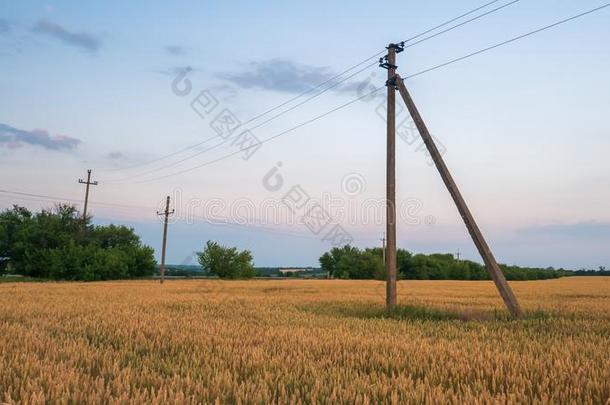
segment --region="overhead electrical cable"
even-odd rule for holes
[[[300,98],[317,90],[370,61],[376,59],[387,51],[383,50],[353,65],[347,69],[335,75],[313,87],[253,117],[241,125],[244,126],[254,121],[295,101]],[[160,161],[180,154],[188,151],[220,137],[218,134],[205,140],[160,157],[144,162],[125,167],[113,169],[108,171],[121,171],[128,170],[156,163]],[[474,13],[501,0],[495,0],[486,3],[469,11],[452,18],[434,27],[424,31],[403,41],[407,43]],[[490,14],[517,2],[521,0],[514,0],[504,5],[496,8],[462,23],[429,37],[419,40],[416,44],[420,43],[437,36],[450,31],[482,17]],[[335,85],[323,90],[318,95],[322,94],[331,88],[336,86]],[[284,112],[275,116],[275,119],[284,114]],[[316,96],[308,99],[308,101],[316,97]],[[291,108],[285,112],[295,109]],[[299,103],[299,106],[306,103]],[[261,124],[254,128],[262,126]],[[268,120],[264,123],[272,121]]]
[[[610,6],[610,2],[606,4],[570,17],[561,20],[507,40],[465,55],[431,67],[405,77],[403,79],[410,79],[464,60],[512,43],[525,38],[563,24],[593,13],[601,10]],[[264,140],[260,143],[265,143],[309,124],[329,115],[350,105],[361,99],[369,97],[385,87],[380,87],[371,92],[352,100],[322,114]],[[166,175],[140,181],[136,183],[145,183],[186,173],[209,165],[215,163],[244,152],[248,147],[200,164],[193,167]]]

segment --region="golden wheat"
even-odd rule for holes
[[[518,322],[508,319],[491,282],[405,281],[399,283],[400,303],[409,305],[390,318],[383,315],[384,283],[369,281],[225,281],[209,280],[169,281],[162,286],[152,281],[89,283],[0,283],[0,402],[13,403],[296,403],[558,403],[610,403],[610,279],[593,277],[512,283],[528,315]]]

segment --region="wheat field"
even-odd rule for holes
[[[191,403],[350,403],[555,403],[610,404],[610,278],[587,277],[511,283],[528,316],[519,321],[509,320],[491,282],[426,281],[401,281],[398,286],[401,309],[388,318],[383,309],[385,283],[373,281],[273,280],[240,281],[194,280],[168,281],[163,286],[153,281],[86,283],[0,283],[0,403],[150,403],[154,404]]]

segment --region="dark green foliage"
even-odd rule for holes
[[[607,270],[605,266],[599,266],[598,269],[581,269],[573,271],[570,271],[570,275],[581,276],[610,276],[610,270]]]
[[[341,248],[332,248],[330,252],[324,253],[319,259],[322,269],[330,274],[332,278],[353,279],[381,279],[385,278],[385,270],[383,264],[383,253],[381,249],[377,248],[361,250],[357,248],[347,245]]]
[[[180,277],[184,277],[188,278],[193,277],[208,276],[208,274],[203,272],[200,266],[196,265],[168,265],[165,270],[165,275],[167,276]]]
[[[52,210],[45,210],[35,214],[22,207],[15,206],[0,213],[0,256],[9,259],[0,261],[0,272],[8,270],[8,265],[12,273],[31,277],[61,280],[79,280],[92,281],[140,277],[152,274],[155,267],[154,252],[152,248],[142,245],[139,238],[132,229],[122,226],[93,226],[87,220],[84,224],[75,207],[67,205],[58,205]]]
[[[487,280],[491,278],[483,265],[469,260],[456,260],[452,254],[419,254],[413,255],[404,249],[397,249],[397,263],[399,278],[406,279],[433,280]],[[348,245],[341,248],[333,248],[321,256],[319,260],[323,270],[329,272],[332,277],[348,279],[385,279],[385,270],[383,264],[382,249],[376,248],[362,250]],[[500,265],[505,275],[508,280],[529,280],[557,278],[573,274],[563,269],[556,270],[552,269],[526,268],[514,266]]]
[[[252,256],[250,251],[246,250],[239,252],[236,247],[229,248],[212,241],[208,241],[202,252],[197,252],[198,260],[202,267],[204,272],[216,275],[221,278],[234,279],[251,278],[255,276],[255,272],[252,261]]]

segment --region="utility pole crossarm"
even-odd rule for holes
[[[430,155],[441,176],[441,177],[454,201],[463,220],[481,256],[489,273],[506,305],[513,316],[518,317],[522,316],[522,311],[516,298],[510,286],[507,282],[504,276],[467,205],[461,194],[432,138],[432,137],[406,87],[402,78],[396,73],[395,80],[399,91]]]

